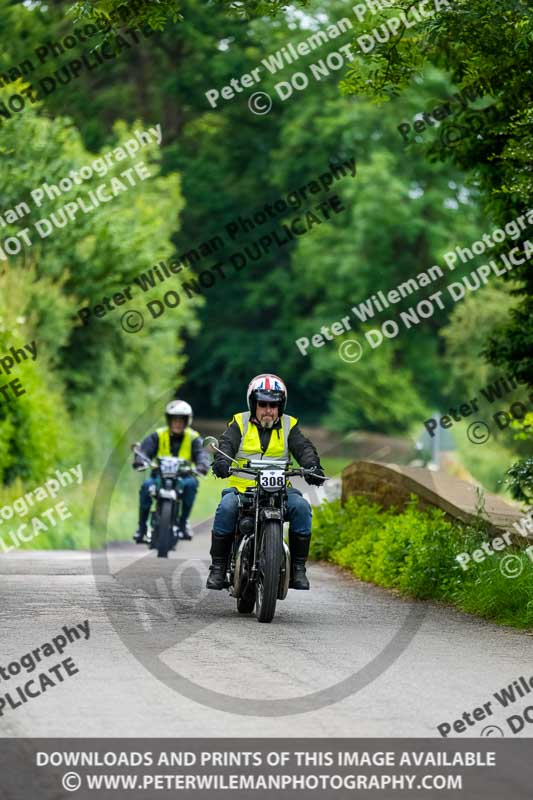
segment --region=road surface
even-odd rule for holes
[[[209,525],[199,525],[193,542],[182,543],[167,561],[132,543],[113,546],[106,553],[54,552],[14,552],[0,558],[2,643],[0,665],[4,666],[61,634],[61,628],[89,621],[90,636],[68,644],[61,658],[71,657],[79,671],[16,709],[4,708],[0,723],[1,736],[157,736],[162,737],[209,736],[421,737],[439,735],[436,727],[492,700],[494,715],[468,728],[462,736],[476,736],[491,723],[505,729],[505,718],[528,704],[523,699],[510,709],[499,708],[492,695],[521,676],[532,677],[533,638],[524,633],[498,627],[442,605],[409,602],[385,590],[360,582],[330,565],[310,565],[311,592],[291,591],[269,626],[238,614],[228,592],[208,592],[204,587],[208,563]],[[28,678],[23,674],[0,682],[2,692]],[[60,660],[56,655],[43,660],[34,674]],[[520,735],[533,736],[533,725],[527,724]]]

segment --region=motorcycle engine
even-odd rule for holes
[[[240,518],[239,525],[239,532],[243,535],[248,535],[254,532],[254,519],[251,517],[245,517]]]

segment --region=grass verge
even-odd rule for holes
[[[344,507],[337,501],[323,504],[314,514],[311,557],[326,560],[348,569],[359,578],[420,599],[433,599],[450,603],[462,610],[501,624],[523,629],[533,627],[533,563],[522,549],[510,548],[490,556],[480,563],[471,562],[465,572],[455,558],[459,553],[472,552],[491,540],[482,523],[475,526],[465,526],[447,521],[442,510],[421,511],[414,496],[404,512],[399,514],[392,509],[385,510],[361,498],[349,498]],[[502,559],[511,554],[516,557],[513,570],[518,573],[521,563],[521,572],[514,578],[506,577],[500,568]]]
[[[145,474],[136,474],[127,463],[121,472],[112,492],[107,523],[107,535],[102,524],[97,526],[95,533],[91,536],[90,519],[99,483],[99,477],[84,477],[82,485],[73,485],[63,488],[55,498],[49,497],[39,503],[35,502],[21,513],[14,513],[10,520],[0,519],[0,555],[15,550],[89,550],[91,546],[97,549],[105,547],[107,542],[120,541],[131,541],[137,527],[139,489]],[[222,490],[226,483],[211,476],[201,479],[191,518],[193,524],[213,516]],[[24,495],[24,487],[18,483],[8,488],[0,488],[0,506],[10,506],[20,497]],[[62,521],[56,511],[47,517],[45,513],[60,502],[64,502],[69,516]],[[22,532],[28,541],[18,538],[20,526],[26,524]],[[39,523],[31,522],[37,518]]]

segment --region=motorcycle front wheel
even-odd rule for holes
[[[172,544],[172,516],[173,518],[172,510],[173,504],[171,500],[164,500],[161,504],[159,515],[159,523],[157,537],[157,543],[158,557],[167,558]]]
[[[258,622],[269,623],[274,617],[277,599],[282,555],[282,523],[278,520],[269,520],[264,523],[261,544],[258,561],[258,572],[256,584],[256,615]]]

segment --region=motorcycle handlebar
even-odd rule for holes
[[[137,448],[137,445],[132,447],[135,456],[136,455],[144,461],[144,465],[140,466],[134,466],[135,470],[140,472],[149,469],[157,469],[158,466],[157,461],[149,459],[143,451]],[[180,466],[180,471],[189,472],[199,477],[206,477],[201,473],[200,473],[194,465],[190,464]]]
[[[186,474],[190,473],[195,475],[197,477],[205,479],[206,475],[200,472],[194,467],[181,467],[178,473]],[[135,470],[139,472],[148,470],[148,469],[157,467],[157,465],[147,465],[135,467]]]
[[[142,471],[149,468],[154,468],[158,465],[154,462],[141,450],[137,446],[133,446],[132,448],[134,455],[141,459],[144,462],[144,466],[134,467],[138,471]]]
[[[284,470],[286,477],[297,476],[303,477],[307,474],[315,475],[315,477],[320,478],[324,481],[331,479],[326,476],[317,475],[313,469],[299,468],[298,469],[288,470]],[[229,473],[232,474],[242,472],[246,472],[252,475],[256,476],[261,470],[257,468],[245,467],[241,467],[239,468],[230,468]]]
[[[303,477],[307,474],[313,475],[318,478],[322,479],[325,481],[331,479],[324,475],[318,475],[314,470],[310,469],[301,468],[296,470],[290,471],[286,473],[289,476],[296,475],[294,476],[299,476]]]

